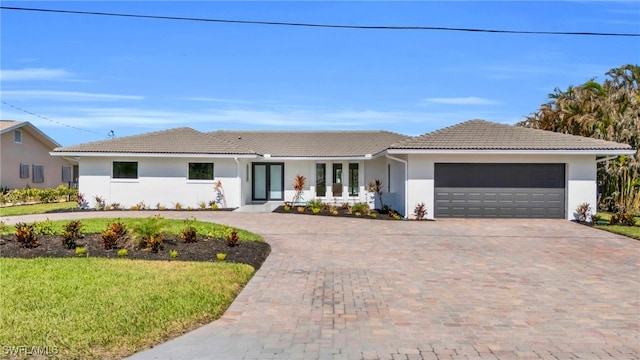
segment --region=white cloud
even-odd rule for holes
[[[476,97],[439,97],[435,98],[428,98],[424,101],[428,102],[440,104],[455,105],[491,105],[500,104],[500,102],[493,100],[484,98]]]
[[[68,80],[73,78],[73,74],[63,69],[32,68],[23,68],[25,69],[13,70],[0,70],[0,81],[22,81],[45,80]]]
[[[66,91],[36,90],[4,90],[2,93],[3,97],[13,99],[23,100],[28,99],[44,99],[56,101],[64,101],[68,102],[81,101],[105,101],[128,100],[141,100],[145,98],[143,96],[131,95],[109,94],[84,92]]]

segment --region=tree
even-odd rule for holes
[[[570,86],[565,92],[557,88],[549,96],[549,101],[541,106],[538,110],[517,125],[527,127],[583,136],[629,144],[637,150],[640,146],[640,94],[639,90],[640,66],[628,64],[611,70],[606,73],[607,77],[602,84],[592,79],[579,86]],[[598,163],[599,207],[610,211],[640,211],[640,154],[636,151],[636,155],[624,156]]]

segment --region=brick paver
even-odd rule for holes
[[[429,359],[437,360],[534,359],[640,359],[640,242],[561,220],[440,220],[432,222],[379,221],[279,214],[195,212],[162,214],[169,217],[195,216],[199,219],[232,225],[262,234],[272,247],[272,253],[221,319],[180,337],[135,355],[131,359]],[[146,217],[150,213],[126,213]],[[115,214],[99,213],[99,217]]]

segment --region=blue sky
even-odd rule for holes
[[[222,129],[384,129],[415,136],[474,118],[512,124],[535,111],[556,87],[563,89],[592,79],[603,80],[608,70],[628,63],[640,64],[640,38],[497,34],[437,31],[305,28],[141,19],[1,10],[1,98],[7,103],[50,119],[46,120],[2,104],[0,118],[31,122],[64,146],[107,138],[111,130],[119,137],[184,126],[203,131]],[[542,31],[640,33],[640,2],[540,2],[431,2],[148,2],[57,2],[3,1],[2,6],[9,6],[202,18],[357,25],[431,26]]]

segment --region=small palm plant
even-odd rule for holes
[[[302,194],[304,190],[304,186],[306,185],[306,177],[302,175],[298,175],[297,174],[294,180],[293,187],[295,191],[292,201],[293,204],[296,204],[300,202]]]

